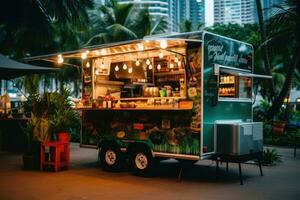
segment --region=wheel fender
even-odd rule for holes
[[[142,148],[149,150],[149,151],[151,154],[153,158],[153,152],[151,148],[148,144],[144,143],[133,142],[135,143],[131,143],[128,145],[127,152],[129,155],[134,151],[134,150]]]

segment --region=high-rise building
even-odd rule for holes
[[[254,9],[255,3],[254,5],[254,0],[214,0],[214,23],[224,23],[222,24],[235,23],[241,24],[250,23],[254,23],[255,21]]]
[[[132,0],[118,0],[119,4],[124,4],[128,3],[137,4],[143,7],[147,7],[149,10],[149,12],[152,17],[156,17],[161,16],[159,17],[164,17],[168,18],[169,16],[169,0]]]
[[[264,19],[267,20],[273,15],[273,10],[275,5],[277,4],[277,5],[283,2],[283,0],[262,0],[262,6]]]
[[[180,24],[187,20],[191,21],[192,25],[192,28],[195,29],[202,23],[204,23],[204,4],[205,6],[204,0],[180,0],[179,3],[179,24]]]

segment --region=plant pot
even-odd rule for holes
[[[286,124],[286,122],[284,121],[276,121],[278,122],[274,122],[272,129],[273,134],[279,136],[283,135],[284,133],[285,128]]]
[[[69,134],[65,132],[61,132],[57,134],[57,137],[58,141],[65,142],[69,142],[70,140]]]
[[[38,169],[39,167],[39,163],[38,159],[35,155],[29,154],[24,154],[23,157],[23,165],[25,170],[31,170]]]

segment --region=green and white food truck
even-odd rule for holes
[[[149,36],[139,40],[121,42],[87,47],[81,50],[45,56],[33,57],[32,59],[46,59],[53,62],[64,63],[70,59],[80,59],[82,63],[82,100],[76,103],[76,107],[81,113],[82,120],[81,147],[99,147],[99,157],[104,169],[109,170],[117,170],[128,160],[134,172],[141,175],[147,174],[156,160],[171,158],[193,162],[203,159],[208,159],[217,154],[232,155],[244,155],[262,152],[262,123],[253,122],[252,97],[253,78],[268,78],[267,76],[253,74],[253,47],[249,44],[207,32],[192,32],[188,33]]]

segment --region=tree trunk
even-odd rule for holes
[[[256,0],[257,11],[259,22],[260,34],[262,42],[266,41],[267,39],[265,26],[263,17],[263,13],[262,9],[261,0]],[[268,75],[272,76],[272,70],[269,57],[268,45],[267,44],[262,47],[263,55],[263,59],[266,72]],[[269,99],[272,100],[274,100],[275,94],[275,87],[273,79],[269,79],[270,93]]]
[[[274,100],[272,105],[269,110],[268,113],[267,117],[272,120],[275,115],[280,109],[283,103],[285,98],[289,96],[292,86],[295,70],[300,64],[300,45],[296,50],[291,64],[288,69],[286,76],[286,78],[280,93]]]
[[[60,91],[61,93],[64,89],[64,82],[62,78],[60,81]]]

